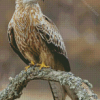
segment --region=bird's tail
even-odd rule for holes
[[[60,84],[59,82],[49,81],[48,80],[51,90],[54,100],[65,100],[66,96],[66,93],[64,89]]]

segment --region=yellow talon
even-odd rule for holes
[[[33,61],[31,61],[31,65],[35,65]]]
[[[30,66],[35,65],[33,61],[31,61],[31,62],[28,67],[27,65],[25,68],[26,72],[29,67],[30,69]]]
[[[40,69],[41,70],[43,68],[50,68],[50,66],[46,66],[44,62],[41,63],[43,64],[36,64],[40,66],[39,70]]]
[[[29,67],[30,69],[30,66],[26,66],[25,69],[26,72]]]

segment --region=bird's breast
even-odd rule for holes
[[[43,15],[41,11],[40,11],[38,7],[37,9],[26,7],[25,9],[17,10],[16,9],[14,16],[15,14],[14,19],[14,21],[15,25],[14,23],[15,29],[15,31],[21,35],[26,38],[28,37],[28,33],[30,33],[34,32],[35,27],[41,24],[42,24],[43,20]]]

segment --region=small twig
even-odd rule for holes
[[[39,70],[39,67],[31,66],[33,67],[31,67],[26,71],[24,70],[19,73],[15,78],[11,78],[11,77],[9,78],[10,82],[6,89],[4,89],[4,90],[0,92],[0,100],[13,100],[20,97],[22,93],[23,88],[27,85],[29,81],[37,79],[40,79],[47,80],[60,82],[60,84],[64,86],[68,94],[72,99],[73,100],[98,100],[96,94],[95,95],[91,89],[90,89],[92,86],[89,82],[78,77],[75,77],[71,72],[57,71],[54,70],[50,68],[46,68]]]

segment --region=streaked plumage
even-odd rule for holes
[[[16,4],[15,11],[10,22],[9,21],[8,30],[8,35],[10,44],[13,49],[20,57],[26,64],[30,64],[28,63],[32,61],[35,63],[39,63],[43,62],[47,65],[51,66],[54,69],[59,70],[63,70],[70,71],[70,68],[68,60],[67,54],[63,40],[56,26],[49,18],[44,15],[43,14],[39,5],[37,2],[37,0],[16,0]]]

